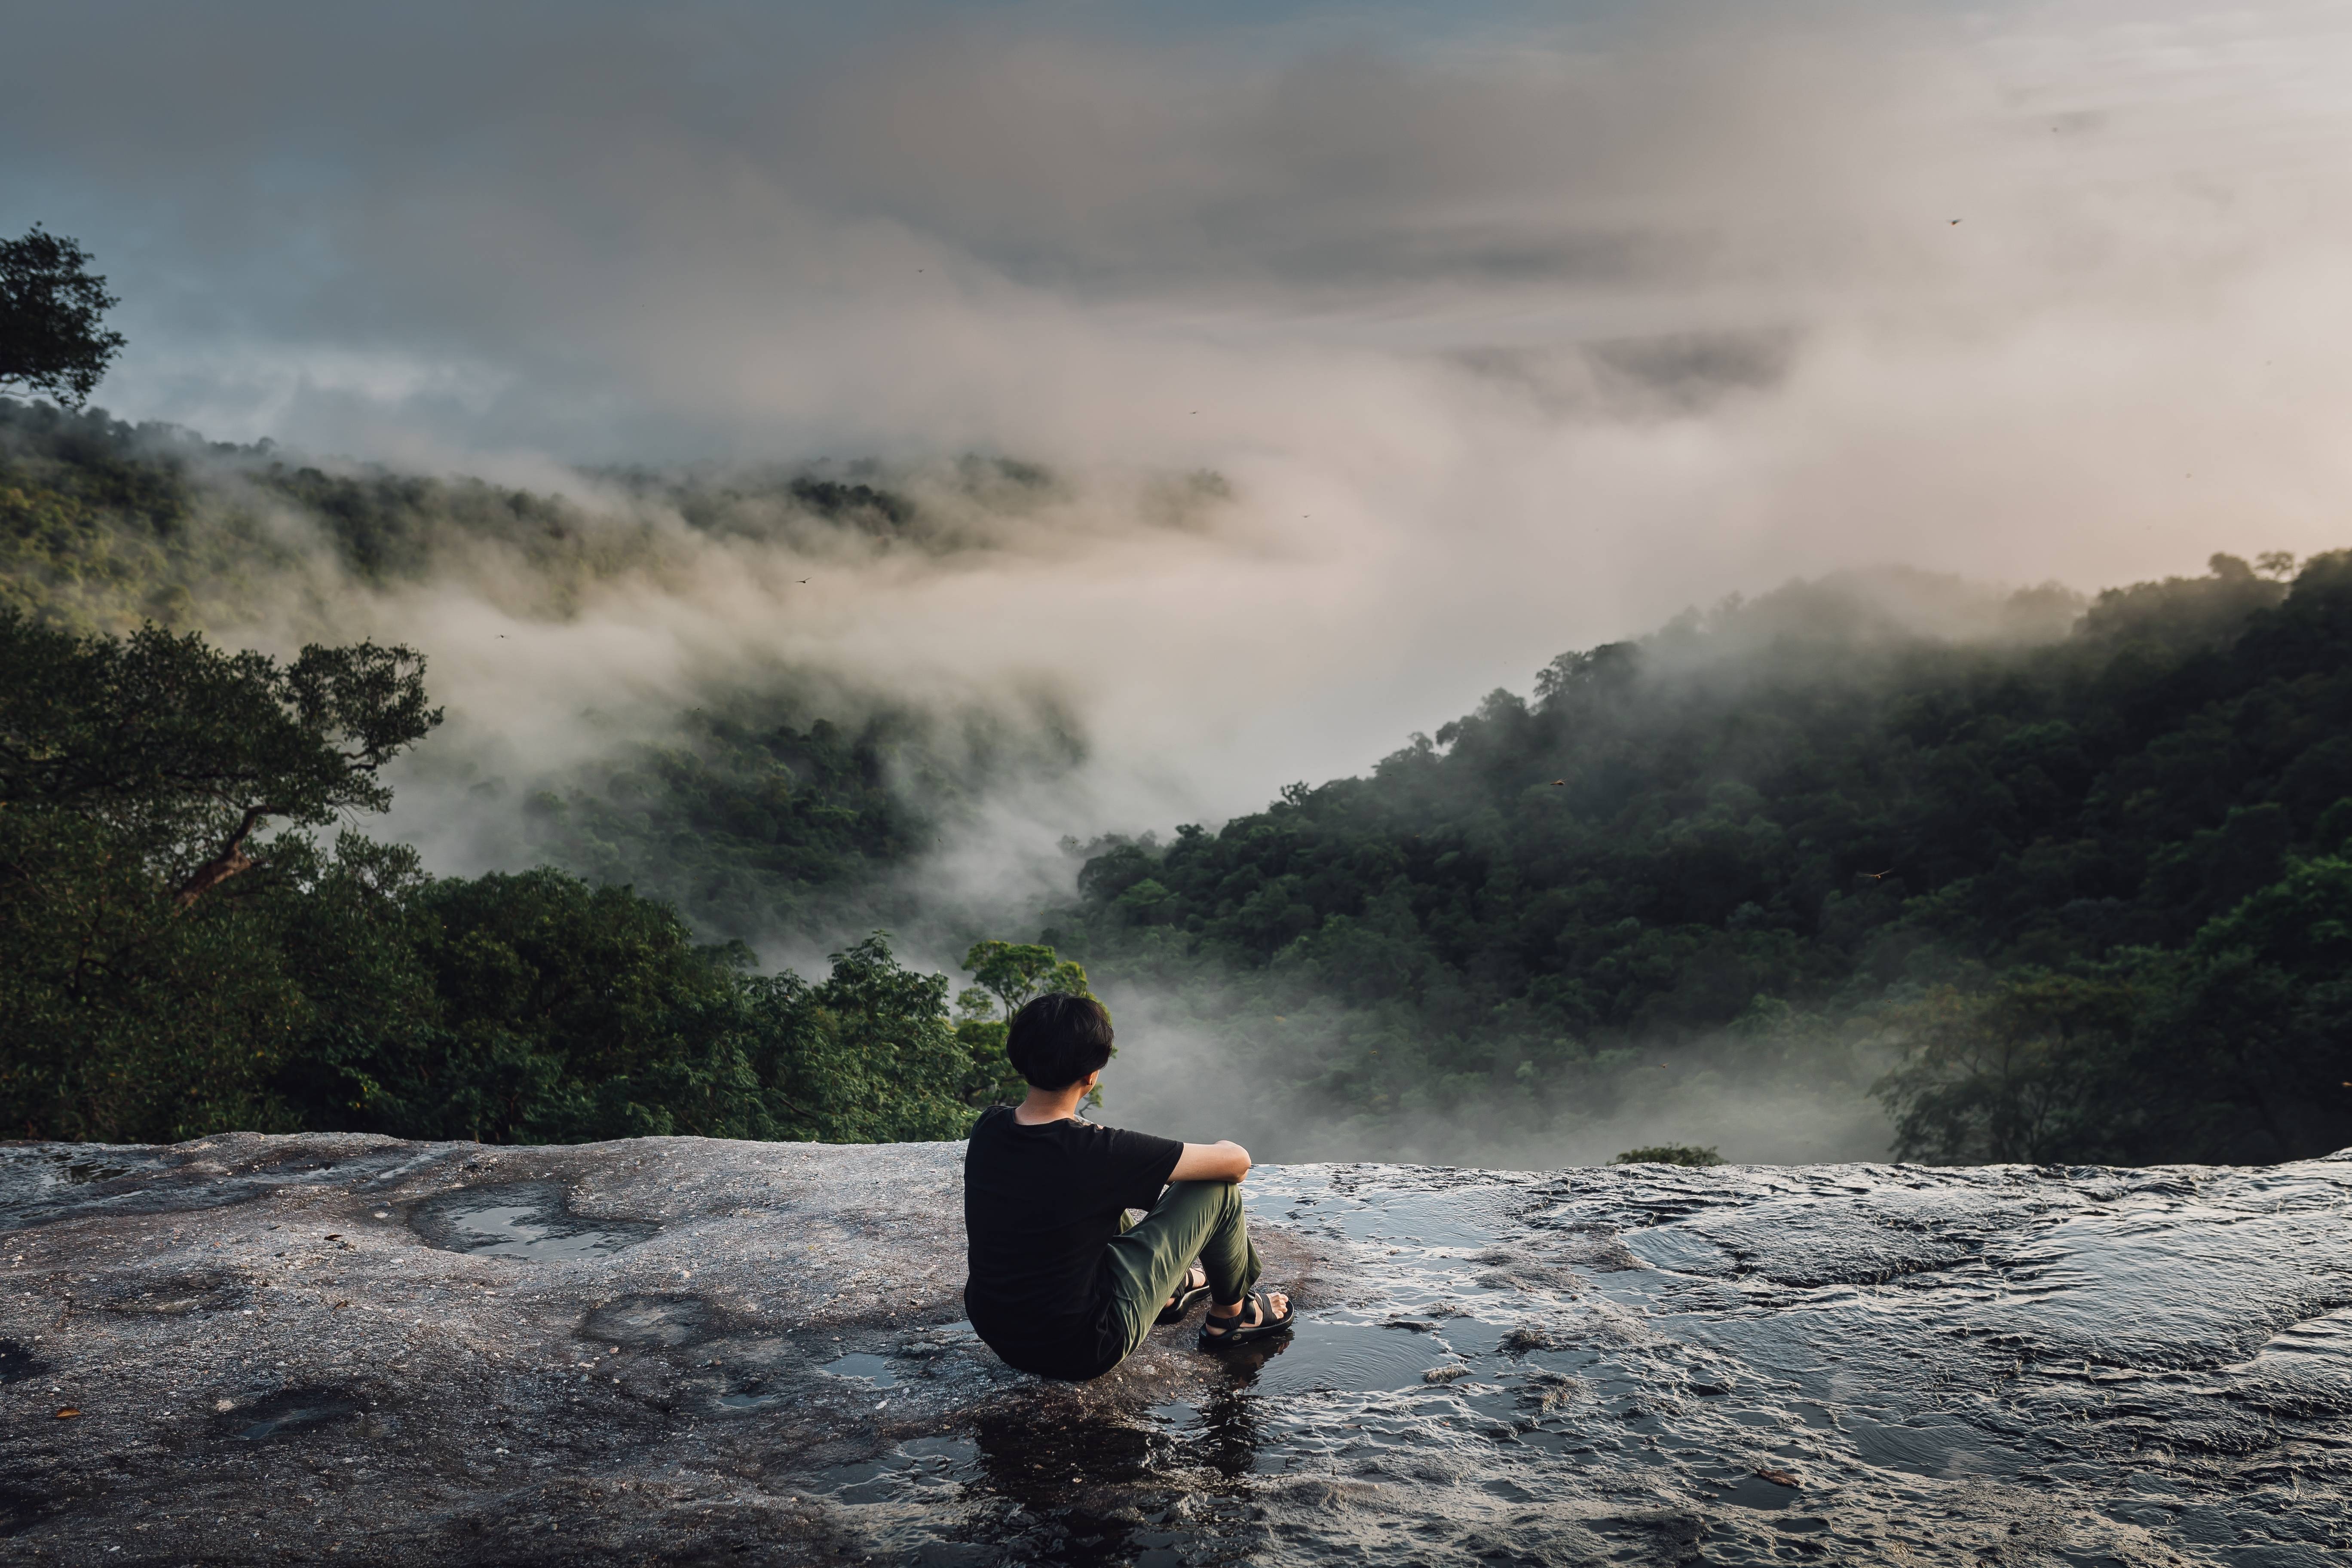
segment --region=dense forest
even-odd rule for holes
[[[550,1140],[668,1129],[767,1137],[949,1136],[971,1105],[1010,1090],[993,1037],[1008,998],[1078,974],[1170,999],[1284,1110],[1379,1129],[1416,1116],[1519,1127],[1626,1099],[1696,1061],[1852,1078],[1886,1100],[1903,1155],[1939,1161],[2272,1160],[2351,1145],[2352,561],[2213,558],[2209,574],[2111,590],[2088,602],[2034,589],[1964,634],[1878,605],[1886,578],[1801,584],[1552,662],[1526,700],[1504,691],[1358,777],[1286,788],[1263,813],[1075,851],[1076,897],[1039,920],[1038,946],[976,950],[967,965],[997,976],[950,1005],[947,980],[905,971],[880,939],[844,942],[824,982],[756,973],[740,941],[863,930],[842,917],[919,895],[904,873],[1005,776],[1079,759],[1070,733],[992,739],[984,722],[771,691],[715,695],[668,736],[516,796],[524,872],[429,878],[402,847],[310,836],[382,801],[374,769],[429,730],[421,662],[405,650],[322,643],[286,665],[224,652],[194,631],[241,625],[254,608],[498,563],[515,613],[560,618],[614,574],[659,570],[667,534],[646,520],[473,481],[291,465],[277,453],[0,399],[0,1122],[25,1134],[155,1138],[236,1124]],[[610,485],[712,533],[765,531],[798,549],[962,549],[955,525],[873,469],[611,476]],[[77,795],[59,759],[144,724],[231,771],[236,790],[196,766]],[[333,798],[255,796],[257,735],[329,785],[323,756],[359,756],[343,724],[391,702],[406,714]],[[1040,470],[992,461],[948,477],[990,506],[1017,506],[1054,482]],[[243,739],[210,733],[198,697],[244,714]],[[251,864],[191,892],[190,878],[241,857]],[[267,829],[221,848],[252,805]]]
[[[1562,655],[1538,675],[1532,702],[1505,691],[1356,778],[1288,788],[1265,811],[1158,840],[1097,844],[1077,877],[1080,898],[1047,934],[1108,974],[1189,993],[1243,1067],[1302,1109],[1376,1121],[1420,1110],[1522,1121],[1593,1100],[1682,1050],[1801,1064],[1874,1059],[1904,1155],[1937,1161],[2277,1161],[2352,1145],[2352,559],[2214,556],[2209,575],[2105,592],[2060,637],[1930,640],[1873,613],[1864,584],[1810,584],[1683,620],[1649,639]],[[2047,618],[2049,589],[2013,603],[2021,626]]]

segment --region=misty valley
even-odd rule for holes
[[[549,715],[444,702],[436,668],[501,657],[494,626],[578,627],[618,597],[677,597],[713,573],[760,577],[780,601],[840,563],[978,572],[1018,551],[1071,479],[1014,460],[582,473],[560,490],[329,464],[33,404],[0,405],[0,1121],[16,1138],[164,1143],[238,1129],[542,1144],[666,1133],[835,1142],[958,1138],[976,1108],[1018,1094],[1003,1056],[1003,1017],[1038,989],[1093,989],[1122,1025],[1108,1103],[1216,1121],[1273,1160],[1425,1158],[1539,1166],[1599,1137],[1690,1160],[1748,1156],[1737,1104],[1836,1103],[1876,1144],[1829,1152],[1948,1163],[2270,1163],[2351,1146],[2352,557],[2214,556],[2208,573],[2074,595],[1887,570],[1764,585],[1632,640],[1572,652],[1347,778],[1283,785],[1232,820],[1052,835],[1053,803],[1088,763],[1087,727],[1052,689],[906,689],[782,658],[718,661],[562,714],[562,743],[529,744]],[[1148,479],[1129,500],[1150,524],[1181,535],[1229,501],[1230,482],[1202,472]],[[1043,829],[969,871],[1017,806]]]
[[[0,1563],[86,1568],[2341,1568],[2352,1540],[2352,5],[14,5],[0,55]]]

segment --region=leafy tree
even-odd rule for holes
[[[104,824],[72,813],[0,806],[0,1123],[12,1136],[168,1142],[224,1127],[289,1128],[268,1087],[309,1016],[304,998],[280,963],[273,921],[251,896],[210,900],[194,911],[182,911],[149,864]]]
[[[127,640],[78,637],[0,612],[0,1122],[73,1136],[173,1138],[223,1124],[286,1125],[269,1081],[297,1046],[314,1012],[288,961],[288,935],[310,885],[332,874],[306,838],[280,837],[257,856],[255,832],[272,816],[306,826],[386,799],[375,771],[429,726],[415,656],[398,648],[307,649],[292,667],[148,629]],[[232,884],[261,863],[271,874]]]
[[[308,1124],[494,1142],[567,1142],[651,1132],[707,1131],[740,1136],[758,1120],[756,1102],[744,1103],[743,1031],[730,956],[700,950],[672,910],[616,888],[595,889],[554,871],[460,879],[385,880],[376,890],[394,900],[383,912],[415,981],[415,1005],[391,1023],[336,1010],[287,1081]]]
[[[256,652],[226,653],[194,634],[176,637],[151,626],[124,640],[83,637],[31,623],[14,609],[0,608],[0,808],[77,816],[110,829],[117,844],[164,877],[184,907],[253,865],[254,835],[273,817],[299,826],[323,825],[346,808],[383,809],[391,795],[377,775],[384,763],[438,723],[441,712],[425,707],[422,658],[404,647],[309,646],[289,667]]]
[[[973,1068],[963,1099],[973,1107],[1019,1102],[1025,1096],[1027,1086],[1006,1055],[1010,1024],[998,1014],[998,1001],[989,991],[972,986],[958,994],[954,1031]]]
[[[977,988],[997,998],[1007,1018],[1035,995],[1045,994],[1087,994],[1084,968],[1076,963],[1058,960],[1055,949],[1048,945],[1011,943],[999,940],[986,940],[973,945],[964,956],[963,966],[973,974]]]
[[[120,301],[106,290],[104,278],[87,271],[90,258],[74,239],[50,235],[37,225],[19,238],[0,241],[0,384],[46,394],[72,407],[81,406],[125,342],[121,333],[104,329],[103,314]]]
[[[965,1095],[975,1068],[948,1018],[945,976],[908,972],[896,962],[880,932],[832,957],[833,970],[825,983],[809,991],[789,1065],[779,1074],[790,1104],[792,1136],[835,1142],[920,1141],[961,1137],[971,1120]]]
[[[831,975],[814,987],[791,974],[752,974],[741,948],[700,946],[670,906],[544,869],[422,884],[406,916],[423,984],[415,1010],[388,1029],[357,1018],[303,1055],[288,1081],[299,1093],[302,1125],[493,1142],[558,1142],[668,1134],[845,1142],[960,1137],[971,1114],[962,1096],[974,1068],[946,1016],[943,977],[906,971],[878,934],[833,956]]]

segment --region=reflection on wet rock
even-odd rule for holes
[[[488,1188],[463,1188],[418,1204],[409,1215],[409,1223],[428,1244],[452,1250],[530,1259],[591,1257],[615,1252],[644,1240],[659,1227],[651,1224],[620,1219],[587,1219],[572,1213],[566,1190],[553,1184],[533,1183]]]
[[[961,1321],[957,1145],[834,1148],[653,1140],[558,1150],[236,1136],[169,1149],[0,1149],[0,1530],[27,1561],[1053,1564],[1748,1563],[2320,1564],[2352,1531],[2352,1159],[2254,1171],[1632,1168],[1525,1173],[1363,1165],[1260,1169],[1247,1192],[1272,1282],[1296,1288],[1303,1316],[1289,1337],[1213,1354],[1194,1348],[1195,1321],[1158,1330],[1128,1364],[1086,1386],[1040,1382],[999,1363]]]

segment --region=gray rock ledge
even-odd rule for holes
[[[1261,1168],[1247,1186],[1270,1277],[1299,1292],[1303,1325],[1287,1345],[1218,1358],[1192,1349],[1193,1323],[1160,1331],[1128,1365],[1087,1386],[1047,1384],[1004,1368],[961,1321],[960,1145],[806,1146],[661,1139],[544,1149],[239,1133],[166,1148],[0,1145],[0,1561],[76,1563],[2340,1563],[2352,1519],[2352,1154],[2266,1169],[1635,1168],[1514,1173],[1378,1164]]]

